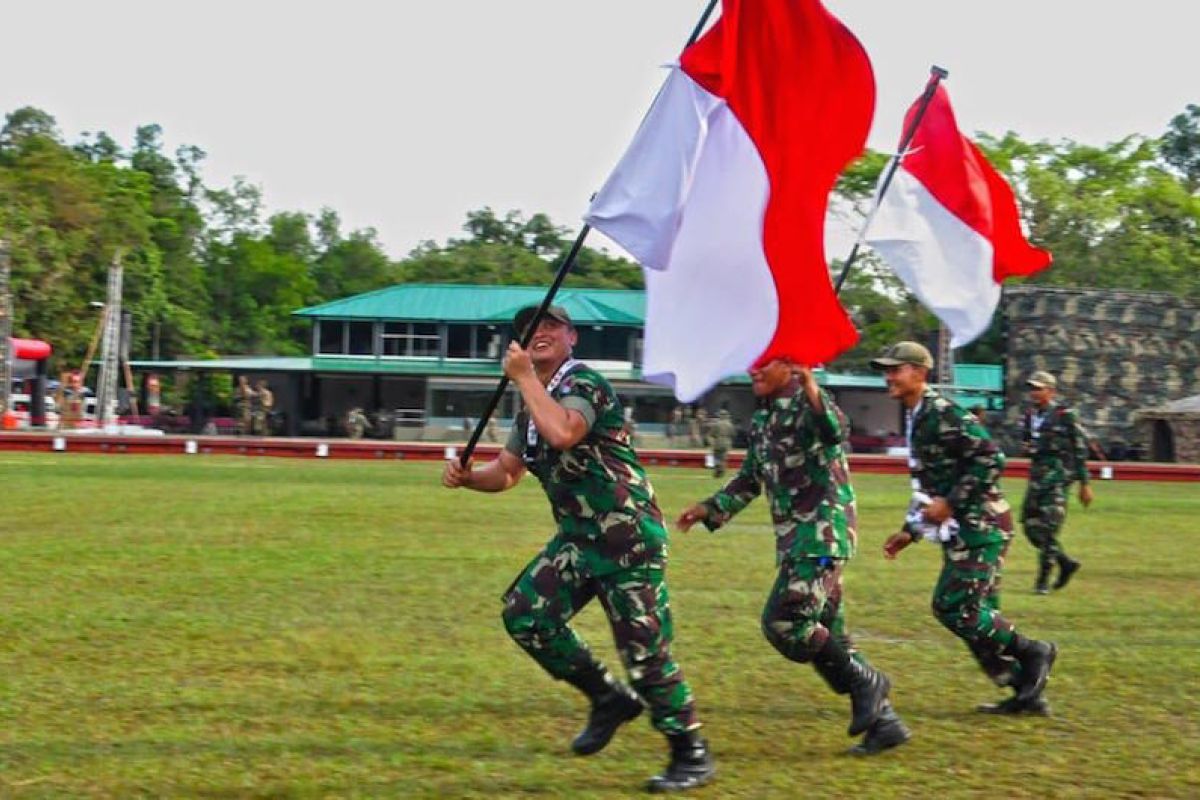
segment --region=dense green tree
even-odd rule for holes
[[[386,257],[372,228],[343,233],[337,213],[327,207],[314,216],[284,210],[267,217],[260,188],[239,178],[224,188],[204,184],[204,150],[188,144],[167,155],[158,125],[139,126],[131,143],[120,143],[104,132],[86,133],[74,144],[65,143],[53,115],[29,106],[9,113],[0,132],[0,231],[12,255],[15,333],[51,339],[61,367],[78,365],[99,317],[90,303],[104,299],[108,267],[116,256],[125,266],[124,304],[134,319],[133,357],[308,352],[308,326],[290,315],[296,308],[373,290],[399,282],[548,285],[575,238],[543,213],[495,212],[487,207],[467,212],[463,235],[441,243],[425,242],[397,263]],[[1200,300],[1200,107],[1190,104],[1159,139],[1132,137],[1103,146],[1027,141],[1012,133],[976,137],[987,154],[1013,184],[1031,240],[1054,253],[1055,265],[1029,280],[1050,285],[1164,290]],[[868,248],[851,271],[841,298],[863,332],[859,346],[839,360],[836,368],[857,369],[886,342],[902,337],[930,341],[937,324]],[[868,151],[838,181],[831,208],[856,229],[869,210],[886,155]],[[640,266],[596,248],[582,247],[566,286],[642,288]],[[958,356],[966,360],[999,360],[1004,352],[1000,329],[996,326]]]
[[[1174,117],[1169,124],[1168,130],[1161,139],[1160,145],[1162,158],[1170,167],[1183,177],[1185,188],[1192,193],[1196,193],[1200,188],[1200,105],[1189,104],[1184,112]]]
[[[466,238],[451,238],[444,246],[428,241],[415,248],[401,265],[403,277],[406,281],[469,284],[548,285],[573,244],[567,229],[553,224],[545,213],[536,213],[527,219],[519,211],[510,211],[500,218],[488,207],[468,212],[464,230],[470,235]],[[640,267],[632,262],[589,247],[582,247],[564,285],[599,288],[642,288],[644,284]]]

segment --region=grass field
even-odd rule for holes
[[[4,505],[0,543],[0,796],[361,797],[627,797],[665,761],[664,743],[643,719],[624,729],[607,751],[590,759],[570,758],[567,745],[586,714],[583,698],[549,679],[508,640],[499,621],[499,595],[540,546],[551,527],[544,499],[532,479],[504,497],[441,490],[437,464],[297,461],[244,458],[0,454]],[[693,685],[719,767],[718,780],[698,797],[1200,796],[1200,484],[1101,483],[1092,509],[1071,508],[1065,541],[1086,566],[1067,591],[1044,598],[1031,594],[1035,553],[1020,539],[1014,543],[1006,576],[1005,609],[1025,633],[1058,641],[1061,652],[1048,692],[1056,713],[1051,719],[996,719],[972,713],[976,702],[1002,697],[977,670],[964,647],[930,617],[927,602],[939,561],[934,547],[916,546],[895,563],[884,562],[878,548],[900,515],[907,484],[901,477],[859,475],[862,549],[847,571],[848,619],[861,648],[895,680],[893,699],[916,736],[905,748],[865,761],[844,756],[847,702],[829,693],[813,671],[780,658],[758,633],[759,611],[773,577],[773,549],[765,504],[752,505],[725,533],[674,535],[670,579],[677,626],[676,654]],[[668,514],[711,491],[716,482],[700,471],[658,470],[652,474]],[[619,669],[601,610],[590,606],[577,622],[597,652]],[[1023,483],[1008,481],[1009,498],[1019,501]]]

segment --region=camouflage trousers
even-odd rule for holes
[[[670,651],[673,630],[664,563],[642,564],[599,576],[586,572],[577,547],[556,536],[519,576],[504,598],[503,620],[509,635],[555,679],[566,680],[590,670],[606,670],[575,630],[567,623],[594,597],[598,598],[609,620],[617,648],[632,685],[650,709],[653,726],[669,736],[699,727],[692,693]]]
[[[1058,482],[1042,484],[1031,482],[1025,494],[1022,511],[1022,522],[1025,535],[1029,542],[1038,549],[1040,566],[1045,569],[1062,558],[1064,554],[1058,536],[1066,516],[1068,485]]]
[[[940,623],[965,642],[984,672],[999,686],[1015,684],[1020,672],[1019,663],[1004,652],[1016,636],[1016,629],[1000,614],[1000,593],[1001,571],[1010,540],[1007,536],[1003,541],[972,548],[944,548],[943,567],[935,587],[932,600],[933,613]]]
[[[252,415],[252,431],[254,435],[262,436],[266,436],[270,433],[268,425],[268,414],[264,411],[255,411]]]
[[[831,636],[836,638],[857,662],[867,663],[854,649],[845,627],[842,578],[845,560],[822,558],[788,558],[783,561],[762,613],[762,630],[765,637],[783,655],[794,662],[809,663]]]

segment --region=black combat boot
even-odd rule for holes
[[[1035,594],[1044,595],[1049,593],[1049,579],[1052,568],[1052,563],[1048,558],[1044,557],[1039,561],[1039,568],[1035,585]]]
[[[1070,580],[1074,573],[1078,571],[1081,566],[1081,562],[1072,559],[1064,554],[1060,554],[1058,560],[1060,571],[1059,576],[1052,586],[1056,590],[1064,588]]]
[[[839,641],[830,636],[820,650],[814,655],[813,662],[814,666],[836,692],[842,687],[848,688],[852,703],[852,719],[847,732],[851,736],[855,736],[868,730],[879,717],[890,690],[890,681],[882,672],[853,660]]]
[[[1028,702],[1021,702],[1015,695],[1002,701],[977,705],[976,710],[981,713],[1000,715],[1015,715],[1026,714],[1040,716],[1050,716],[1051,712],[1048,701],[1041,695]]]
[[[642,713],[644,707],[639,697],[628,686],[616,680],[603,668],[586,671],[566,680],[580,690],[591,699],[592,705],[587,725],[572,742],[572,749],[576,754],[585,756],[599,752],[609,743],[619,727]]]
[[[874,755],[898,746],[908,741],[911,737],[911,732],[896,713],[889,702],[885,700],[878,719],[868,730],[862,741],[849,748],[849,753],[853,755]]]
[[[1057,646],[1053,643],[1029,639],[1016,633],[1012,642],[1007,649],[1007,653],[1017,659],[1021,666],[1021,677],[1016,686],[1016,699],[1019,703],[1028,705],[1042,695],[1057,654]]]
[[[689,731],[684,733],[667,736],[670,746],[670,762],[662,773],[649,779],[646,789],[653,793],[660,793],[685,790],[705,785],[715,776],[715,763],[704,739],[700,736],[698,731]]]

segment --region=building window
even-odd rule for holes
[[[473,335],[473,325],[452,324],[447,326],[447,358],[474,358]]]
[[[373,355],[374,351],[373,343],[374,333],[374,324],[370,322],[363,322],[356,321],[347,323],[348,331],[348,341],[347,354],[352,355]]]
[[[341,355],[344,351],[345,323],[338,320],[321,319],[318,324],[319,330],[318,355]]]
[[[437,323],[418,323],[390,322],[384,324],[384,330],[382,335],[384,356],[403,357],[407,356],[426,357],[436,357],[440,355],[440,340]]]
[[[440,337],[438,333],[438,325],[434,323],[412,323],[411,346],[411,355],[421,357],[438,357],[440,353]]]
[[[632,329],[621,327],[599,326],[580,326],[578,330],[579,338],[575,351],[577,357],[584,359],[615,361],[629,361],[631,353],[630,340],[634,333]]]

